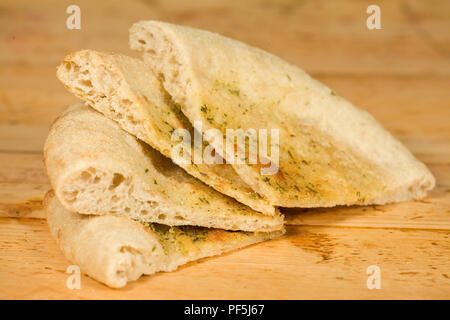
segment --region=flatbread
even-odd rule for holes
[[[271,54],[245,44],[207,31],[155,21],[144,21],[134,24],[130,30],[130,48],[143,52],[144,61],[161,76],[165,88],[191,122],[202,121],[204,130],[219,129],[224,135],[226,128],[241,128],[245,131],[252,129],[279,129],[279,162],[271,161],[279,166],[276,174],[268,175],[261,174],[261,164],[234,164],[235,170],[245,182],[275,205],[291,207],[309,207],[362,204],[380,204],[423,197],[435,186],[435,180],[424,164],[418,161],[409,151],[366,112],[358,109],[349,102],[321,83],[313,79],[302,70]],[[210,142],[224,159],[234,156],[227,150],[223,150],[211,140]]]
[[[170,225],[191,225],[235,230],[268,232],[283,229],[283,216],[278,212],[272,216],[259,213],[233,199],[218,192],[193,177],[155,150],[120,128],[118,124],[83,103],[68,108],[52,125],[44,147],[44,159],[50,182],[61,204],[68,210],[85,214],[120,214],[137,220]]]
[[[160,271],[175,271],[181,264],[207,257],[216,255],[280,236],[285,232],[261,233],[237,232],[197,227],[171,227],[154,224],[144,224],[122,216],[107,215],[103,216],[84,215],[68,211],[59,202],[53,191],[49,191],[44,198],[44,206],[47,216],[47,221],[52,235],[56,240],[63,253],[70,262],[79,266],[82,272],[110,287],[117,288],[125,286],[128,282],[137,280],[141,275],[150,275]]]
[[[190,137],[194,142],[194,131],[191,124],[165,91],[160,81],[156,77],[150,67],[138,59],[116,54],[111,54],[90,50],[82,50],[69,55],[65,58],[57,70],[57,76],[68,90],[87,102],[94,108],[109,118],[119,123],[122,128],[147,143],[167,157],[171,158],[171,151],[175,148],[172,139],[172,133],[177,129],[185,129],[190,133]],[[192,143],[189,147],[191,151],[191,162],[176,162],[190,174],[222,193],[232,197],[256,210],[269,215],[275,215],[275,210],[268,200],[256,192],[241,179],[230,165],[224,164],[208,164],[204,162],[195,161]]]

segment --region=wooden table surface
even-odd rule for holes
[[[233,299],[248,298],[252,299],[348,298],[379,299],[388,298],[411,299],[450,298],[450,7],[450,1],[295,1],[243,0],[223,1],[148,0],[131,2],[124,8],[121,1],[75,1],[81,8],[81,30],[69,30],[65,27],[66,9],[74,1],[1,1],[0,14],[0,298],[44,298]],[[144,277],[121,290],[113,290],[85,276],[81,277],[81,290],[69,290],[66,286],[68,262],[61,253],[48,231],[41,203],[43,194],[50,188],[43,165],[42,147],[50,124],[61,111],[78,100],[66,91],[55,77],[55,67],[67,53],[84,48],[98,49],[133,54],[127,47],[128,29],[133,22],[146,19],[158,19],[212,30],[270,51],[301,67],[361,108],[370,112],[428,166],[437,179],[437,186],[426,199],[392,205],[309,210],[287,209],[288,234],[280,239],[252,246],[242,250],[188,264],[175,272]],[[381,7],[381,30],[368,30],[366,8],[375,3]],[[374,264],[381,270],[381,289],[368,290],[366,269]]]

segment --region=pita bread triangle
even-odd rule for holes
[[[160,271],[175,271],[180,265],[206,257],[217,255],[253,244],[274,238],[282,235],[284,231],[265,233],[235,232],[216,229],[189,226],[179,227],[171,227],[157,224],[141,223],[122,216],[108,215],[101,216],[80,214],[68,211],[59,202],[53,191],[49,191],[44,198],[44,206],[47,216],[47,221],[51,233],[56,240],[63,253],[70,262],[79,266],[82,271],[91,277],[113,288],[119,288],[125,286],[128,282],[137,280],[142,274],[150,275]]]
[[[278,212],[274,215],[264,215],[233,199],[220,193],[188,174],[169,159],[125,131],[116,123],[83,103],[68,108],[53,124],[44,146],[44,159],[50,182],[61,204],[68,210],[84,214],[106,215],[110,214],[121,215],[140,221],[164,224],[172,226],[179,225],[190,225],[235,230],[268,232],[283,229],[283,216]]]
[[[57,76],[68,90],[91,105],[95,109],[120,124],[122,128],[148,144],[170,158],[174,143],[171,141],[174,130],[183,129],[188,131],[194,141],[193,127],[163,88],[161,83],[156,77],[150,67],[138,59],[116,54],[111,54],[90,50],[84,50],[68,55],[57,69]],[[177,163],[187,172],[220,192],[232,197],[256,210],[268,215],[276,214],[274,207],[262,196],[256,192],[241,179],[230,165],[208,164],[202,161],[202,163]],[[191,151],[192,157],[195,152]]]
[[[271,54],[237,41],[207,31],[156,21],[144,21],[134,24],[130,30],[130,45],[132,49],[142,52],[144,61],[156,71],[163,81],[164,87],[191,122],[201,121],[204,130],[219,129],[224,135],[227,128],[247,130],[274,129],[279,131],[279,159],[273,161],[277,166],[276,174],[264,175],[260,163],[233,164],[234,169],[251,188],[268,199],[274,205],[290,207],[325,207],[338,205],[379,204],[424,197],[434,186],[435,180],[424,164],[419,161],[368,113],[355,107],[349,102],[321,83],[313,79],[302,70]],[[233,153],[210,140],[216,151],[226,159],[233,158]]]

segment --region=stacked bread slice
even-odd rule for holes
[[[299,69],[270,54],[213,33],[154,21],[143,21],[131,27],[130,48],[143,52],[143,60],[122,55],[88,50],[78,51],[66,57],[57,69],[57,76],[66,88],[85,102],[69,107],[53,124],[44,148],[46,169],[53,189],[44,200],[51,231],[67,258],[92,277],[112,287],[120,287],[144,274],[174,270],[181,264],[279,236],[284,233],[284,221],[278,207],[310,207],[344,205],[380,204],[422,197],[434,186],[434,179],[426,167],[372,118]],[[271,159],[267,165],[276,169],[273,173],[264,172],[265,164],[233,161],[236,156],[201,128],[226,134],[227,129],[275,129],[279,131],[278,159]],[[190,162],[177,161],[173,134],[179,130],[204,137],[199,149],[210,149],[224,164],[193,161],[199,145],[188,144]],[[234,145],[237,150],[246,146]]]
[[[258,232],[268,232],[282,229],[283,217],[279,213],[268,215],[255,211],[233,199],[222,194],[191,176],[157,151],[120,128],[117,123],[109,119],[85,104],[79,104],[69,108],[55,121],[49,133],[44,150],[47,172],[56,195],[63,206],[71,211],[99,215],[113,214],[122,215],[140,221],[170,225],[192,225],[205,227]]]
[[[178,127],[189,128],[189,122],[182,117],[181,111],[176,111],[150,68],[140,60],[129,57],[86,50],[68,56],[58,68],[57,76],[68,89],[87,102],[71,106],[56,119],[51,128],[44,147],[45,164],[53,190],[48,193],[44,202],[50,229],[68,259],[81,267],[83,272],[111,287],[120,287],[144,274],[173,270],[186,262],[218,254],[282,235],[284,231],[284,220],[279,210],[248,196],[252,192],[227,165],[221,168],[205,165],[179,167],[170,160],[170,131]],[[240,193],[265,212],[257,211],[231,197],[208,186],[205,182],[216,184],[216,189],[229,189],[232,194]],[[137,98],[137,92],[147,95],[145,104]],[[140,81],[146,86],[146,90],[131,85]],[[114,110],[118,110],[124,114],[117,117]],[[201,176],[204,183],[193,176]]]
[[[44,198],[44,204],[47,214],[47,219],[50,230],[68,260],[80,267],[82,271],[91,277],[113,288],[119,288],[124,286],[130,281],[134,281],[144,274],[149,275],[161,271],[172,271],[182,264],[202,258],[216,255],[280,236],[285,231],[271,232],[238,232],[191,226],[171,226],[141,222],[126,217],[111,214],[99,216],[76,213],[68,210],[61,205],[53,191],[49,191]]]
[[[48,193],[44,202],[50,229],[68,259],[79,266],[88,275],[112,287],[120,287],[144,274],[151,274],[157,271],[169,271],[186,262],[204,257],[218,254],[283,234],[283,216],[279,213],[268,215],[258,212],[232,198],[224,195],[191,176],[157,151],[124,130],[116,123],[82,102],[68,108],[53,124],[44,146],[44,157],[48,175],[54,191]]]

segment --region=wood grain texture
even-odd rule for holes
[[[450,230],[450,166],[446,165],[427,163],[431,171],[438,179],[438,186],[424,199],[381,206],[362,206],[306,209],[288,208],[282,210],[286,215],[287,223],[293,225],[306,225],[362,227],[379,228],[402,228],[425,229]],[[42,155],[38,153],[0,153],[0,217],[21,217],[46,218],[39,202],[47,190],[51,188],[45,170],[42,160]]]
[[[110,289],[83,275],[81,281],[81,290],[70,290],[65,286],[68,276],[65,272],[69,264],[58,250],[55,243],[50,237],[45,221],[32,219],[14,219],[0,218],[0,230],[2,255],[0,259],[0,277],[2,281],[0,298],[94,298],[117,299],[130,298],[163,299],[169,298],[190,299],[208,298],[215,299],[289,299],[312,298],[366,298],[370,299],[393,298],[446,298],[450,293],[450,268],[448,264],[448,254],[450,250],[450,231],[400,230],[290,226],[284,238],[259,244],[218,257],[210,258],[189,264],[172,273],[162,273],[142,278],[121,290]],[[366,286],[366,268],[371,265],[377,265],[381,268],[382,289],[369,291]]]
[[[374,1],[279,0],[219,1],[148,0],[130,2],[124,7],[122,1],[76,1],[82,11],[82,30],[65,29],[66,9],[71,1],[40,1],[38,5],[32,2],[6,0],[0,7],[0,298],[76,298],[118,298],[158,299],[173,298],[273,299],[326,298],[402,299],[433,298],[450,299],[450,101],[450,2],[445,0],[426,1],[414,0],[377,2],[382,11],[382,30],[369,31],[365,24],[367,6]],[[136,55],[128,49],[128,29],[132,23],[143,19],[157,19],[211,30],[246,42],[278,55],[299,66],[359,107],[370,112],[420,159],[427,164],[437,180],[437,187],[425,199],[383,206],[343,207],[324,209],[285,209],[289,232],[281,239],[252,246],[243,250],[189,264],[175,272],[145,277],[121,290],[112,290],[85,276],[80,290],[68,290],[65,284],[68,262],[59,251],[47,228],[41,200],[50,187],[43,163],[42,147],[50,125],[61,111],[78,100],[64,89],[55,76],[55,67],[67,53],[84,48],[104,50]],[[382,275],[382,290],[368,290],[366,268],[371,265],[380,266]]]

